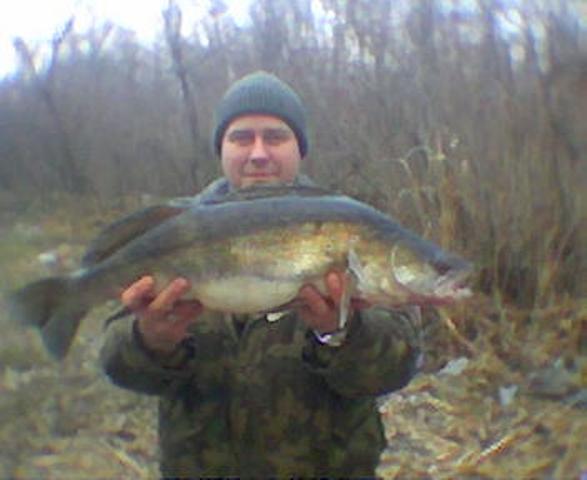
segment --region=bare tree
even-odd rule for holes
[[[90,185],[74,155],[70,135],[66,127],[66,123],[59,109],[54,94],[54,82],[55,72],[58,67],[60,50],[66,37],[73,31],[74,19],[70,18],[66,23],[61,31],[54,36],[51,47],[51,58],[47,72],[43,77],[36,69],[34,56],[22,38],[14,39],[14,46],[23,64],[34,81],[38,92],[53,122],[57,137],[61,155],[56,158],[55,167],[66,191],[81,194],[89,191]]]
[[[200,155],[200,136],[198,115],[195,96],[188,75],[186,66],[181,33],[182,19],[182,12],[178,5],[172,0],[170,0],[167,9],[163,11],[165,36],[173,64],[174,72],[178,81],[179,82],[193,147],[193,152],[192,159],[189,170],[191,178],[192,189],[199,186],[198,170],[199,170],[198,159]]]

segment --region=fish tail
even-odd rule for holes
[[[50,277],[32,283],[15,292],[9,300],[10,316],[22,324],[39,328],[43,342],[49,352],[57,359],[62,359],[67,353],[79,326],[81,320],[90,308],[84,305],[80,305],[76,298],[80,297],[73,292],[71,279],[64,277]]]

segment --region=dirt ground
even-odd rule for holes
[[[587,475],[587,299],[562,299],[543,309],[519,310],[479,295],[456,309],[425,313],[424,346],[427,353],[422,372],[404,389],[379,400],[389,444],[382,457],[378,473],[384,478],[529,478],[580,479]],[[110,384],[98,367],[97,357],[103,320],[115,305],[106,305],[95,310],[85,323],[70,355],[60,364],[47,358],[36,332],[17,328],[7,320],[4,307],[0,309],[0,435],[0,478],[157,478],[156,399],[127,392]],[[51,225],[8,224],[1,228],[0,269],[4,272],[2,292],[44,273],[38,254],[51,247],[66,259],[78,255],[84,239],[74,242],[74,227],[54,219]]]

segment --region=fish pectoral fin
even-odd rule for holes
[[[351,306],[352,295],[356,288],[357,282],[357,278],[354,272],[350,268],[345,271],[344,276],[345,276],[344,287],[342,294],[339,310],[338,328],[343,329],[347,324]]]
[[[147,231],[180,214],[188,209],[188,205],[181,205],[170,202],[167,204],[152,206],[133,213],[111,224],[101,231],[98,235],[89,245],[81,261],[82,266],[88,267],[97,264],[110,256],[122,247],[143,234]]]
[[[339,327],[340,329],[344,328],[348,320],[353,293],[360,289],[360,285],[366,285],[368,284],[363,265],[351,242],[348,252],[347,259],[347,269],[345,272],[345,290],[343,290],[339,312]]]
[[[358,255],[353,248],[349,248],[347,259],[347,272],[351,274],[354,278],[356,284],[363,284],[368,283],[364,272],[364,268],[362,264]]]

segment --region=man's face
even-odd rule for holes
[[[299,172],[301,158],[296,137],[290,127],[280,119],[272,116],[255,114],[241,116],[233,120],[229,125],[223,137],[221,149],[221,160],[223,172],[233,186],[240,188],[262,183],[289,183],[293,181]]]

